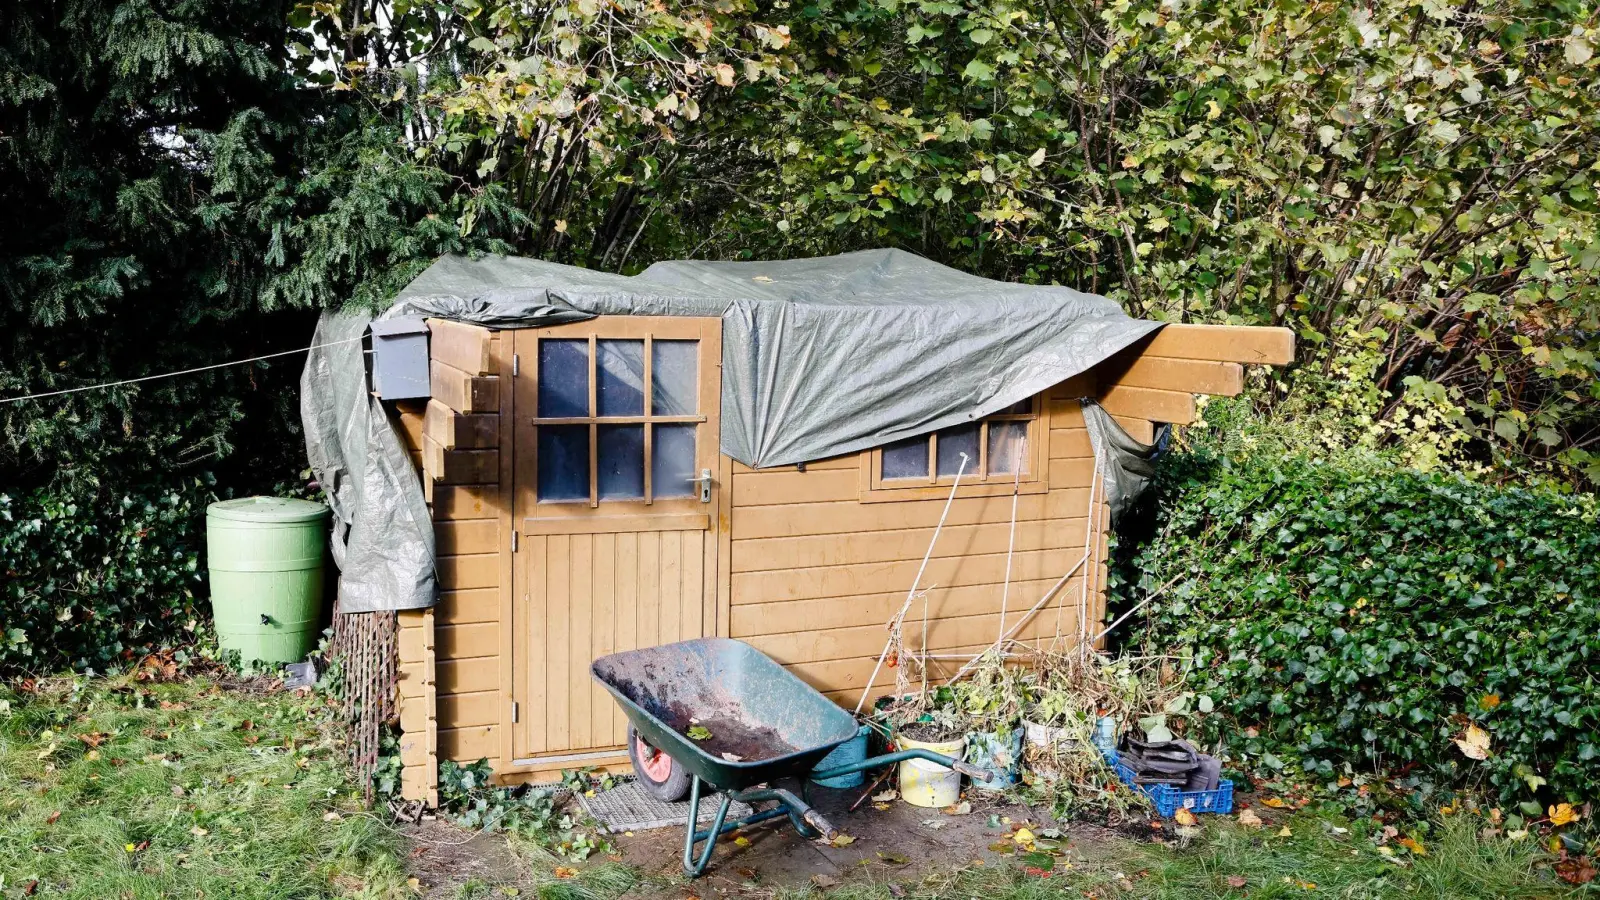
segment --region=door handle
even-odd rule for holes
[[[697,483],[699,487],[700,502],[705,503],[709,503],[711,499],[712,478],[710,468],[702,469],[699,477],[688,479],[692,483]]]

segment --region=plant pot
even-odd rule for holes
[[[960,795],[961,775],[948,767],[918,759],[909,759],[899,763],[898,780],[901,799],[914,806],[929,808],[940,808],[957,803]],[[966,742],[965,738],[935,742],[922,742],[900,735],[895,738],[900,749],[925,749],[957,759],[961,758]]]
[[[855,736],[836,747],[814,767],[813,771],[825,770],[866,760],[868,741],[873,729],[863,724]],[[814,784],[827,788],[840,789],[860,786],[864,780],[864,773],[860,771],[824,780],[811,779]]]
[[[994,779],[986,783],[974,779],[973,786],[981,790],[996,791],[1004,790],[1015,785],[1019,779],[1024,739],[1024,731],[1018,727],[1002,732],[972,732],[967,735],[965,761],[995,774]]]

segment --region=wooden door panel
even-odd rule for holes
[[[579,753],[622,745],[626,721],[612,697],[589,676],[589,663],[598,656],[702,636],[704,563],[709,531],[687,530],[616,534],[531,536],[523,546],[528,567],[545,575],[529,575],[524,633],[518,634],[517,647],[526,648],[527,676],[545,689],[527,691],[523,714],[530,730],[526,754]]]
[[[697,468],[718,471],[720,386],[720,320],[710,319],[599,318],[586,323],[517,332],[514,338],[521,374],[513,380],[514,450],[513,517],[521,544],[514,558],[512,621],[512,698],[521,713],[512,729],[514,758],[524,763],[606,753],[622,747],[627,722],[613,699],[588,675],[591,660],[606,654],[701,636],[715,627],[715,533],[711,528],[719,485],[713,484],[711,503],[697,495],[611,500],[592,494],[589,502],[540,502],[537,485],[539,427],[578,425],[583,417],[564,415],[557,421],[537,418],[539,341],[584,339],[592,350],[609,339],[699,341],[695,460]],[[589,421],[603,428],[607,420],[591,392]],[[670,423],[681,428],[688,416],[676,412]],[[629,421],[652,421],[646,393],[646,414]]]

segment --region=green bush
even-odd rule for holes
[[[1375,457],[1347,453],[1328,460],[1263,453],[1230,457],[1199,452],[1172,461],[1160,490],[1161,529],[1133,559],[1145,591],[1173,581],[1149,608],[1149,641],[1192,657],[1200,684],[1232,718],[1234,751],[1274,768],[1296,760],[1306,771],[1331,781],[1343,774],[1381,774],[1416,800],[1438,789],[1489,785],[1504,801],[1600,798],[1600,693],[1595,683],[1600,655],[1600,535],[1595,498],[1481,484],[1457,475],[1395,467]],[[1455,742],[1474,722],[1491,736],[1486,760],[1470,760]]]
[[[208,479],[192,477],[164,485],[152,484],[143,490],[119,493],[86,482],[35,490],[14,496],[0,493],[0,565],[5,575],[0,590],[0,671],[49,671],[63,667],[104,670],[151,648],[191,639],[198,622],[197,598],[204,586],[201,559],[205,506],[213,496]]]

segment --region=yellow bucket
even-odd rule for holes
[[[910,805],[927,808],[940,808],[955,804],[960,798],[961,775],[950,768],[920,759],[910,759],[899,762],[898,779],[901,798]],[[956,759],[961,759],[965,744],[965,737],[943,742],[921,742],[902,736],[895,736],[899,749],[926,749]]]

